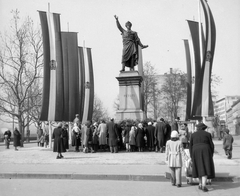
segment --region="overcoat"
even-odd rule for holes
[[[131,135],[129,135],[131,127],[128,125],[124,128],[124,132],[123,135],[125,139],[124,140],[125,145],[126,144],[129,143],[129,136]]]
[[[215,176],[215,171],[213,159],[214,149],[214,145],[213,143],[211,134],[203,130],[197,130],[199,131],[193,133],[190,139],[189,150],[192,161],[192,170],[192,177],[195,178],[206,176],[210,179],[214,178]]]
[[[14,138],[13,142],[13,146],[16,147],[21,145],[20,139],[21,141],[21,134],[20,133],[16,128],[13,133]]]
[[[168,140],[166,143],[166,152],[165,150],[166,160],[167,162],[169,167],[181,167],[183,166],[182,155],[186,161],[188,158],[188,157],[185,152],[182,146],[182,144],[180,140],[172,141],[174,140]]]
[[[84,141],[85,141],[84,145],[86,146],[84,147],[89,147],[90,144],[92,144],[93,134],[93,128],[91,127],[86,127],[85,137]]]
[[[144,129],[142,128],[137,128],[136,133],[136,137],[135,135],[136,139],[136,146],[140,147],[144,147],[145,142],[144,141],[144,134],[145,136]]]
[[[153,125],[148,125],[146,129],[147,142],[147,146],[150,148],[153,148],[154,146],[155,137],[154,136],[155,127],[151,126]]]
[[[107,133],[109,140],[109,146],[111,147],[113,147],[117,146],[118,133],[117,132],[116,126],[114,122],[111,121],[107,123]]]
[[[232,144],[234,140],[232,136],[233,135],[227,134],[223,137],[223,149],[232,151]]]
[[[101,123],[98,127],[99,137],[99,145],[106,145],[107,143],[106,133],[107,131],[107,127],[105,123]]]
[[[69,136],[68,129],[67,128],[63,128],[62,136],[63,140],[63,144],[65,149],[69,149],[69,144],[68,139],[69,141]]]
[[[155,131],[155,138],[156,138],[158,142],[158,145],[161,149],[164,145],[164,139],[166,132],[166,124],[163,122],[159,122],[156,124]]]
[[[54,139],[53,152],[56,152],[61,153],[66,152],[66,149],[64,148],[62,135],[63,129],[59,127],[58,127],[54,129],[52,137]]]
[[[74,126],[72,130],[72,146],[80,146],[81,144],[81,131],[79,127],[78,126]]]
[[[129,144],[132,145],[136,145],[135,134],[136,134],[134,129],[131,129],[129,133]]]

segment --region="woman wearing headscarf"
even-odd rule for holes
[[[62,122],[58,123],[57,127],[54,129],[52,137],[54,140],[53,152],[57,152],[58,154],[56,158],[59,159],[63,158],[62,153],[66,152],[66,149],[64,148],[62,134],[63,134],[62,123],[60,123]]]
[[[204,123],[200,123],[196,125],[196,132],[193,133],[190,139],[190,143],[189,148],[190,156],[192,160],[192,177],[195,178],[199,178],[199,187],[203,192],[207,192],[208,190],[206,186],[207,182],[207,179],[213,179],[215,176],[215,171],[213,159],[214,149],[214,145],[213,143],[211,134],[206,131],[205,131],[207,127]]]

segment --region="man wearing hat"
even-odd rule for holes
[[[162,118],[161,117],[159,122],[157,122],[155,129],[155,138],[157,141],[156,152],[158,151],[158,147],[161,154],[162,152],[163,154],[163,150],[165,135],[167,130],[166,129],[166,124],[164,123],[164,119]]]

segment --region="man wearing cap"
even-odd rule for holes
[[[164,119],[162,118],[161,117],[159,122],[157,122],[155,129],[155,138],[157,141],[157,145],[159,146],[156,146],[156,152],[158,151],[158,147],[161,154],[162,152],[163,154],[164,138],[167,130],[166,129],[166,124],[164,123]]]

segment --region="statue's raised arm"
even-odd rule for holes
[[[114,16],[116,20],[116,23],[119,30],[123,33],[124,30],[120,24],[117,16],[115,14]]]
[[[122,32],[123,44],[122,64],[122,70],[121,68],[120,72],[125,71],[125,66],[129,67],[131,69],[129,70],[134,70],[134,65],[135,67],[138,63],[139,54],[138,53],[138,45],[143,49],[148,47],[148,45],[143,45],[140,40],[137,34],[138,33],[131,30],[132,24],[130,21],[126,22],[125,26],[127,29],[128,30],[123,29],[118,20],[118,16],[114,15],[118,29]]]

